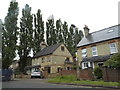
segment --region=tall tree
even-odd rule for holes
[[[69,29],[68,37],[67,44],[68,48],[72,55],[74,55],[75,54],[77,45],[82,38],[83,37],[83,33],[81,30],[77,30],[79,29],[73,24],[72,23]]]
[[[68,32],[69,34],[68,30],[68,26],[67,22],[64,21],[63,28],[63,32],[62,30],[64,43],[67,47],[68,45],[67,46],[68,39],[67,41],[68,37]]]
[[[11,1],[10,3],[10,7],[8,8],[8,12],[6,17],[5,18],[4,27],[5,27],[2,34],[2,65],[3,63],[2,68],[9,68],[10,64],[11,64],[13,59],[16,57],[16,51],[15,53],[16,49],[17,38],[18,40],[17,36],[18,32],[17,29],[18,31],[17,23],[19,11],[18,4],[19,3],[15,1]]]
[[[67,42],[67,47],[69,51],[70,51],[73,56],[74,54],[74,27],[71,25],[69,29]]]
[[[54,24],[54,19],[53,15],[49,17],[46,23],[46,40],[48,45],[53,45],[57,43],[56,40],[56,32]]]
[[[34,46],[33,50],[34,54],[40,50],[41,48],[40,47],[40,43],[43,42],[44,42],[44,21],[42,20],[42,16],[41,11],[39,8],[35,16],[35,13],[34,15],[34,28],[35,26],[34,33]]]
[[[26,66],[29,55],[30,52],[33,47],[33,27],[32,22],[33,24],[33,18],[31,12],[31,6],[30,8],[28,4],[26,4],[24,9],[22,11],[22,17],[20,23],[20,34],[19,32],[20,43],[18,44],[20,44],[18,49],[18,53],[20,57],[20,71],[24,71],[24,67]]]
[[[57,43],[64,43],[63,38],[63,28],[62,21],[60,19],[56,21],[56,31],[57,37],[56,35],[57,41]]]

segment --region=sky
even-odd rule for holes
[[[113,26],[118,24],[118,4],[119,0],[16,0],[19,4],[19,17],[21,17],[22,13],[22,8],[26,7],[25,6],[25,4],[29,4],[30,7],[32,7],[32,13],[36,13],[38,9],[40,9],[43,15],[43,20],[46,22],[49,16],[52,15],[53,15],[55,20],[59,19],[59,17],[62,21],[63,23],[64,21],[68,22],[68,26],[69,25],[73,24],[81,30],[83,30],[84,25],[87,25],[89,28],[91,33],[92,32],[97,31],[105,28]],[[9,5],[11,0],[2,0],[0,4],[0,20],[1,18],[3,22],[4,20],[4,18],[7,14]]]

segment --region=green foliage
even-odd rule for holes
[[[48,45],[50,45],[48,46],[56,44],[56,35],[54,23],[54,18],[50,18],[52,19],[48,19],[46,23],[46,30],[47,28],[46,33],[46,39],[48,40],[46,40]]]
[[[102,73],[102,69],[99,67],[95,67],[94,70],[94,74],[97,78],[98,79],[102,78],[103,74]]]
[[[19,11],[18,13],[19,9],[18,6],[18,2],[10,2],[10,7],[8,8],[8,12],[6,17],[5,18],[4,26],[2,34],[2,65],[3,63],[2,68],[9,68],[10,64],[11,66],[12,60],[16,57],[16,53],[17,45],[16,45],[18,37],[17,39],[18,31],[17,23],[18,17]]]
[[[34,41],[33,45],[34,43],[33,50],[34,54],[39,51],[41,50],[40,43],[43,42],[44,42],[44,21],[42,20],[42,16],[41,11],[39,8],[36,14],[34,14],[34,28],[35,26],[33,33],[34,31]]]
[[[29,56],[29,52],[30,54],[32,47],[33,49],[33,24],[32,26],[33,18],[31,12],[31,6],[30,8],[28,4],[26,4],[24,9],[22,11],[22,17],[20,23],[20,29],[19,33],[20,43],[19,42],[20,45],[18,47],[18,53],[20,57],[20,71],[24,71],[24,67],[27,65],[27,61]]]
[[[118,54],[114,54],[110,59],[105,62],[105,66],[112,68],[120,68],[120,53],[116,53]]]

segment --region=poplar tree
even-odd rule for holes
[[[17,29],[18,31],[17,23],[19,11],[18,4],[19,3],[15,1],[11,1],[10,3],[10,7],[9,5],[7,16],[5,17],[4,28],[2,34],[2,67],[3,69],[7,68],[5,69],[9,68],[9,67],[16,56],[16,50],[17,38],[18,40],[17,36],[18,32]]]
[[[64,43],[63,36],[63,28],[62,21],[60,19],[56,21],[56,30],[57,38],[56,36],[57,40],[57,43]]]
[[[42,20],[42,16],[41,11],[39,8],[36,14],[34,14],[34,28],[35,26],[34,31],[34,45],[33,50],[34,54],[39,51],[41,50],[40,43],[43,42],[44,42],[44,21]]]
[[[17,47],[20,47],[18,49],[18,53],[20,57],[20,71],[24,72],[22,71],[24,71],[24,67],[27,65],[27,61],[29,57],[29,55],[31,51],[31,50],[33,47],[33,24],[32,26],[33,18],[31,12],[31,6],[30,8],[28,4],[26,4],[24,9],[22,11],[22,17],[20,23],[20,30],[19,34],[20,42],[19,44],[21,44]]]
[[[46,24],[46,39],[48,45],[50,45],[48,46],[53,45],[57,43],[56,40],[56,34],[55,30],[56,32],[54,24],[54,20],[53,16],[50,16],[47,21]]]
[[[63,32],[62,30],[63,34],[63,37],[64,43],[67,47],[68,45],[67,46],[68,39],[68,32],[69,34],[68,30],[68,26],[67,22],[64,21],[63,28]]]

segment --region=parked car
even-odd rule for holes
[[[2,80],[3,81],[10,81],[12,79],[12,75],[13,73],[12,69],[1,69],[0,74],[3,76],[1,76]],[[1,73],[2,73],[3,74],[1,74]]]
[[[43,74],[42,71],[38,70],[40,69],[35,69],[33,70],[32,70],[31,74],[31,78],[43,78]]]

